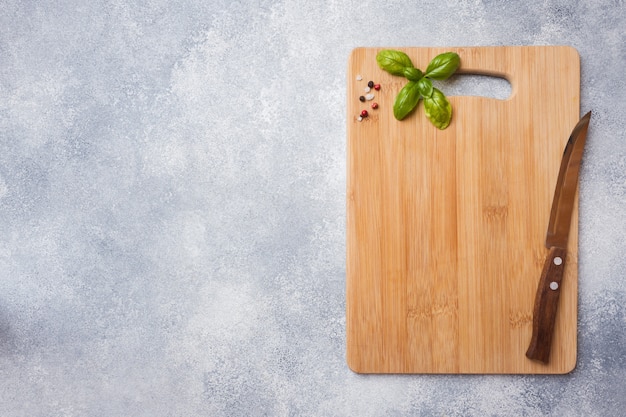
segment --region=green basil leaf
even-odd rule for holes
[[[417,82],[419,91],[421,95],[425,98],[428,98],[432,96],[433,92],[433,85],[431,80],[425,77],[423,77]]]
[[[394,115],[397,120],[402,120],[416,107],[420,99],[420,95],[417,83],[413,81],[409,81],[398,94],[394,103],[393,109]]]
[[[394,75],[398,75],[402,76],[405,68],[409,68],[414,67],[408,55],[403,52],[395,50],[381,50],[376,57],[377,62],[380,68]]]
[[[423,75],[422,71],[416,68],[412,67],[405,67],[403,71],[403,74],[408,80],[417,82],[418,81],[423,77]]]
[[[442,130],[449,126],[452,115],[452,109],[450,104],[444,94],[436,88],[433,88],[432,97],[424,98],[425,112],[426,115],[433,125]]]
[[[460,58],[458,54],[451,52],[443,53],[435,57],[428,65],[425,76],[437,80],[444,80],[448,78],[457,70],[460,65]]]

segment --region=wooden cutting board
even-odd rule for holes
[[[380,70],[374,57],[381,48],[357,48],[350,55],[347,79],[347,360],[351,369],[360,373],[479,373],[554,374],[567,373],[575,367],[577,335],[577,208],[574,214],[550,364],[544,365],[527,359],[525,353],[530,340],[534,297],[546,253],[545,235],[562,152],[571,131],[580,116],[580,58],[572,47],[541,46],[537,47],[481,47],[397,48],[407,53],[416,67],[425,70],[431,59],[441,52],[456,51],[462,60],[458,74],[478,74],[499,76],[508,79],[513,91],[508,99],[462,96],[448,97],[453,109],[453,119],[447,130],[437,130],[425,117],[423,103],[403,121],[393,119],[393,100],[407,80]],[[382,85],[372,101],[358,101],[369,79]],[[369,110],[369,118],[357,120],[362,109]],[[369,105],[375,101],[380,107],[373,111]]]

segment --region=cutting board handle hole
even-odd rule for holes
[[[512,91],[512,87],[509,81],[504,78],[495,76],[474,74],[457,74],[444,81],[434,81],[433,84],[448,96],[474,96],[491,98],[501,100],[506,100],[510,98]]]

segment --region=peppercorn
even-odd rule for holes
[[[374,87],[374,83],[373,81],[369,81],[367,85],[371,88]]]
[[[377,109],[378,107],[378,103],[374,102],[374,104],[373,102],[371,106],[372,108],[373,109]]]
[[[366,100],[364,96],[360,96],[359,99],[361,102],[365,102],[365,100]]]
[[[361,116],[363,117],[367,117],[368,115],[368,114],[367,110],[362,110],[361,112]]]
[[[380,84],[374,84],[373,88],[377,91],[380,90],[381,87]]]

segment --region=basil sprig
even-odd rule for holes
[[[452,115],[452,108],[446,97],[441,91],[434,87],[431,80],[444,80],[450,77],[460,66],[460,58],[458,54],[451,52],[447,52],[436,56],[428,65],[425,73],[414,67],[408,55],[403,52],[395,50],[382,50],[377,54],[376,59],[380,68],[394,75],[407,77],[408,82],[401,90],[397,96],[393,107],[394,117],[399,120],[403,119],[417,107],[420,99],[424,101],[426,115],[433,125],[442,130],[449,126]]]

